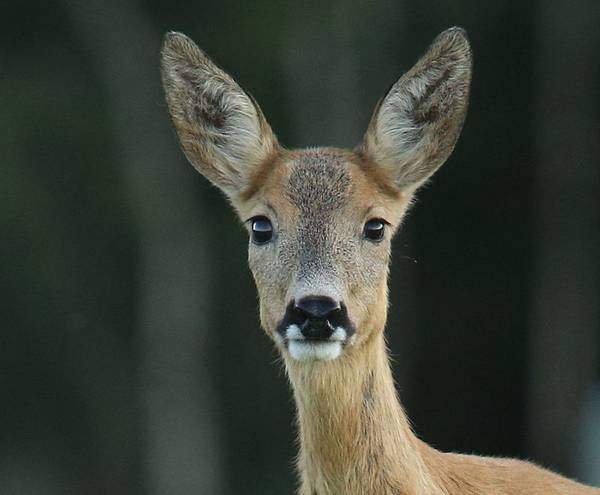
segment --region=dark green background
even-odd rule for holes
[[[444,28],[459,24],[468,30],[475,56],[471,103],[463,133],[452,157],[423,191],[395,243],[388,336],[400,395],[418,435],[440,449],[527,458],[599,484],[600,455],[580,446],[591,435],[585,425],[600,423],[597,384],[600,378],[598,304],[600,47],[598,3],[593,1],[478,2],[330,0],[300,1],[50,1],[3,3],[0,19],[0,492],[13,494],[292,493],[295,438],[292,399],[277,355],[258,326],[256,293],[246,263],[246,237],[223,197],[185,162],[169,122],[160,86],[157,55],[166,30],[184,31],[255,96],[284,146],[353,145],[360,139],[376,101]]]

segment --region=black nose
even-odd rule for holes
[[[294,310],[306,320],[299,326],[304,337],[308,339],[328,339],[332,334],[334,330],[334,326],[333,321],[341,309],[340,304],[328,297],[322,296],[309,296],[301,299],[294,304]]]
[[[347,338],[355,334],[355,328],[349,318],[347,308],[342,301],[337,302],[330,297],[311,295],[297,300],[291,300],[287,306],[283,317],[277,326],[277,332],[282,338],[286,338],[292,325],[297,327],[305,339],[311,340],[328,340],[337,328],[343,329]]]
[[[340,305],[331,298],[324,296],[309,296],[301,299],[294,304],[294,309],[304,314],[309,319],[328,319],[331,314],[340,310]]]

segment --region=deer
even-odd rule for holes
[[[581,484],[525,461],[441,452],[426,444],[413,432],[394,385],[384,333],[388,308],[388,275],[391,257],[391,240],[398,231],[416,193],[445,162],[455,147],[467,110],[472,69],[472,52],[465,30],[455,27],[441,33],[415,65],[394,83],[375,108],[363,140],[353,150],[323,147],[296,150],[283,147],[277,140],[256,100],[213,62],[191,39],[177,32],[166,33],[161,53],[161,72],[168,110],[182,149],[189,162],[227,197],[249,235],[248,261],[259,296],[260,324],[281,354],[296,406],[300,448],[297,464],[300,495],[367,495],[600,494],[600,490]]]

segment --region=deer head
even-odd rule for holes
[[[464,31],[455,27],[442,33],[415,66],[395,83],[377,105],[363,141],[353,151],[329,148],[288,150],[279,145],[255,100],[214,63],[188,38],[178,33],[167,34],[162,53],[162,76],[170,114],[184,152],[191,164],[226,194],[249,233],[249,264],[259,292],[261,324],[287,359],[298,361],[332,360],[357,351],[369,339],[382,333],[387,316],[387,281],[392,238],[397,231],[416,191],[445,161],[453,149],[465,118],[471,74],[471,53]]]

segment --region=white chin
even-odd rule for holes
[[[342,343],[339,341],[317,341],[295,340],[288,340],[288,350],[293,359],[300,361],[308,361],[321,360],[325,361],[335,359],[340,356],[342,349]]]

